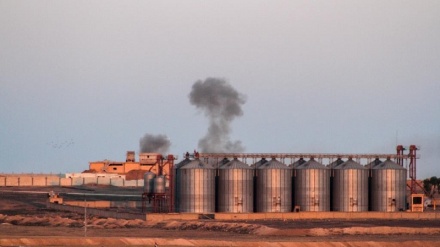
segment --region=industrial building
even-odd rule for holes
[[[166,156],[156,153],[139,153],[139,161],[136,161],[134,151],[128,151],[125,163],[106,161],[90,162],[90,171],[99,173],[120,174],[141,173],[144,180],[143,209],[147,203],[152,203],[153,212],[172,212],[209,214],[218,212],[229,213],[243,213],[298,212],[302,211],[315,212],[337,211],[344,212],[363,212],[372,211],[387,212],[406,211],[410,206],[411,194],[415,194],[417,147],[413,145],[406,149],[399,145],[396,154],[296,154],[292,153],[282,154],[277,153],[273,154],[263,153],[256,154],[242,153],[186,153],[183,160],[174,165],[175,156],[171,155]],[[404,150],[409,150],[409,154],[403,154]],[[410,181],[407,187],[408,176]]]
[[[151,172],[155,174],[162,174],[168,178],[171,173],[171,166],[174,161],[175,157],[171,155],[165,157],[158,153],[140,153],[138,162],[136,160],[134,151],[127,151],[126,159],[125,162],[119,161],[111,161],[107,160],[99,161],[89,162],[89,169],[87,172],[93,173],[114,174],[125,175],[127,179],[142,179],[145,172]]]
[[[318,212],[334,211],[349,212],[362,212],[371,211],[388,212],[407,211],[411,197],[411,186],[407,187],[408,169],[410,180],[416,180],[415,173],[411,173],[417,157],[415,152],[417,148],[412,144],[409,155],[404,155],[402,146],[397,146],[397,154],[254,154],[236,153],[226,154],[215,153],[211,154],[203,153],[186,154],[185,159],[176,164],[173,170],[175,179],[167,183],[161,204],[168,207],[161,212],[202,213],[206,214],[220,212],[232,213],[273,212],[297,212],[301,211]],[[154,198],[151,188],[145,189],[150,198]],[[146,174],[145,181],[155,179],[151,174]],[[156,184],[149,182],[148,187]]]

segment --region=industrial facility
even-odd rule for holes
[[[89,168],[86,172],[92,173],[109,174],[114,174],[125,175],[129,179],[141,179],[146,172],[151,172],[155,174],[160,174],[166,176],[169,181],[169,175],[171,174],[172,168],[175,158],[173,155],[168,155],[165,157],[158,153],[140,153],[138,162],[136,160],[134,151],[127,151],[126,158],[126,162],[118,161],[111,161],[107,160],[99,161],[89,162]]]
[[[407,149],[399,144],[396,154],[274,154],[262,153],[258,154],[236,153],[186,153],[183,160],[174,165],[174,156],[167,156],[166,162],[169,169],[165,175],[161,166],[144,174],[144,192],[143,196],[144,206],[148,203],[153,203],[153,212],[172,212],[208,214],[212,213],[297,212],[303,211],[316,212],[336,211],[345,212],[365,212],[369,211],[390,212],[407,211],[415,201],[420,203],[420,198],[413,199],[415,192],[417,148],[414,144]],[[158,164],[164,163],[160,159],[156,159]],[[404,154],[404,150],[409,150],[409,154]],[[407,187],[407,179],[411,181]]]

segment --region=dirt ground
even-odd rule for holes
[[[124,245],[153,246],[155,242],[161,246],[397,246],[401,247],[408,246],[440,246],[440,220],[305,220],[294,220],[284,221],[278,220],[228,221],[203,220],[193,221],[169,221],[155,222],[139,220],[120,220],[87,216],[87,229],[84,228],[84,216],[79,214],[52,210],[46,208],[47,192],[53,189],[60,193],[78,193],[64,196],[65,199],[76,200],[85,196],[80,193],[102,194],[110,192],[114,194],[133,195],[129,200],[140,200],[140,189],[129,189],[102,187],[74,188],[23,188],[1,187],[0,192],[0,246],[120,246]],[[97,200],[103,200],[102,196],[95,196]],[[94,199],[93,195],[89,195],[88,200]],[[114,200],[125,200],[116,196]]]

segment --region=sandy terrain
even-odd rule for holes
[[[27,194],[4,192],[12,188],[0,188],[0,246],[85,246],[115,246],[128,245],[153,246],[155,242],[162,246],[400,246],[440,246],[440,220],[353,220],[349,221],[325,220],[311,220],[279,221],[272,220],[230,222],[209,220],[189,221],[171,221],[155,222],[139,220],[119,220],[89,216],[87,220],[87,232],[84,228],[84,216],[75,213],[54,211],[45,208],[45,202],[47,198],[45,194]],[[135,191],[115,191],[115,193],[136,194]],[[88,190],[102,192],[103,188],[93,188]],[[49,188],[38,188],[43,192]]]

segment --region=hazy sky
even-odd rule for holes
[[[205,134],[209,123],[204,114],[191,105],[188,97],[194,82],[210,77],[223,78],[246,97],[242,115],[232,122],[231,140],[240,140],[248,152],[395,153],[395,143],[420,145],[418,165],[418,178],[440,175],[440,1],[390,1],[272,1],[59,1],[0,1],[0,172],[78,172],[87,169],[89,161],[106,159],[123,161],[127,150],[139,151],[139,141],[146,133],[167,135],[172,143],[170,152],[178,155],[194,149]]]

